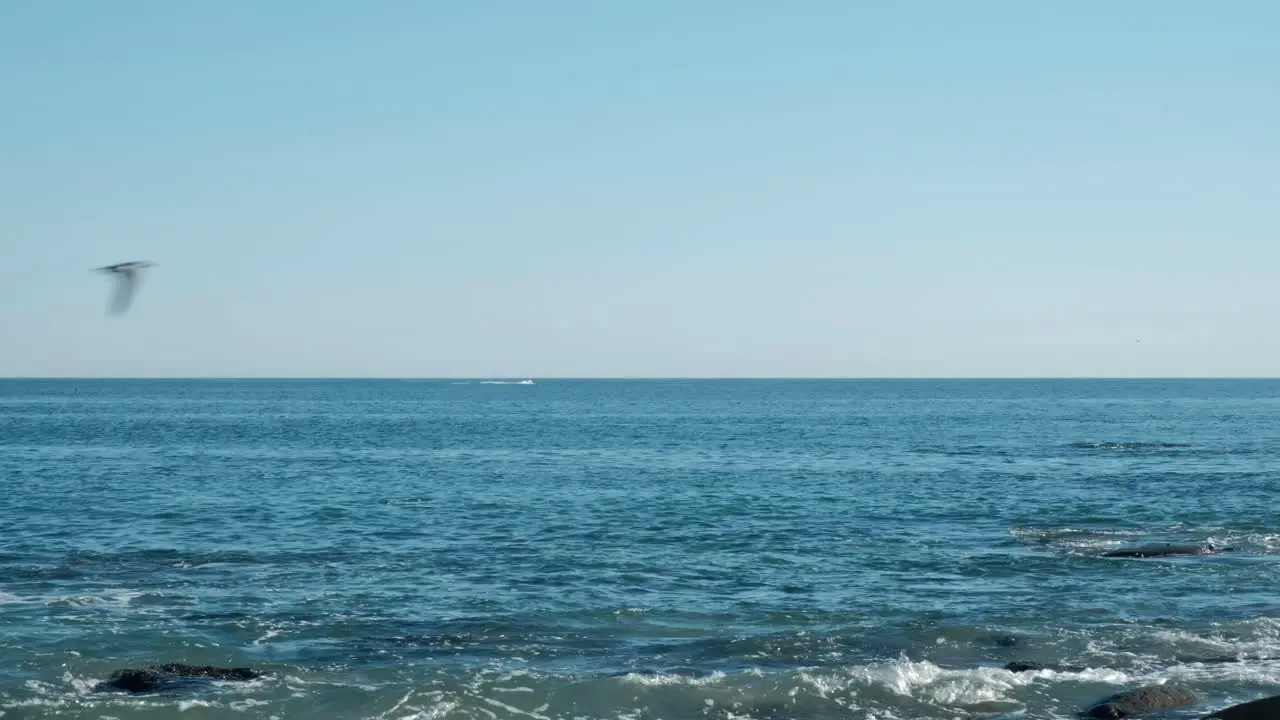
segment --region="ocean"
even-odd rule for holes
[[[5,380],[0,381],[0,718],[290,718],[537,720],[1067,718],[1112,693],[1148,684],[1177,683],[1196,689],[1200,702],[1151,717],[1187,718],[1280,691],[1280,380],[1013,380],[1007,381],[537,380],[530,384],[443,380]],[[253,668],[260,678],[169,684],[151,693],[116,692],[99,685],[117,671],[164,663]],[[1214,546],[1223,553],[1140,558],[1105,556],[1114,549],[1168,542]],[[1009,662],[1043,663],[1051,669],[1012,672]]]

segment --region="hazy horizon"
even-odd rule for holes
[[[1280,258],[1274,198],[1280,183],[1279,5],[1252,0],[1213,5],[1182,0],[1042,5],[996,0],[961,5],[929,0],[879,7],[825,0],[798,3],[482,4],[454,7],[383,2],[176,5],[150,0],[72,6],[21,0],[0,4],[0,93],[11,101],[0,115],[0,377],[738,378],[1264,378],[1280,374],[1280,297],[1272,289]],[[126,316],[106,315],[110,281],[90,268],[132,260],[155,261]]]
[[[0,377],[0,381],[280,381],[420,381],[478,383],[489,381],[500,381],[504,384],[514,384],[513,381],[614,381],[618,382],[673,381],[709,381],[882,382],[964,382],[969,381],[980,382],[1091,381],[1156,382],[1239,381],[1280,381],[1280,376],[1155,376],[1149,377],[1135,376],[1097,377],[1071,376],[960,376],[941,377],[919,376],[694,376],[409,376],[138,376],[67,376],[14,376]]]

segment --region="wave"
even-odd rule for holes
[[[61,717],[129,716],[131,711],[202,710],[201,717],[237,710],[239,717],[312,716],[321,706],[331,716],[406,720],[428,718],[533,718],[537,720],[624,720],[682,717],[730,720],[832,720],[853,717],[905,720],[909,718],[1006,717],[1067,718],[1112,692],[1141,685],[1175,682],[1192,686],[1206,698],[1196,710],[1201,713],[1257,697],[1262,688],[1280,684],[1280,662],[1269,660],[1234,663],[1193,663],[1119,669],[1099,665],[1073,671],[1037,670],[1016,673],[996,666],[950,667],[905,655],[866,664],[769,672],[756,668],[700,675],[637,672],[608,676],[547,673],[523,668],[488,668],[460,674],[423,668],[350,673],[346,668],[308,669],[280,667],[266,677],[246,683],[222,682],[195,696],[149,696],[105,695],[93,689],[105,675],[65,671],[59,678],[26,682],[27,698],[0,698],[0,707],[8,710],[55,709]]]
[[[1162,527],[1091,527],[1081,526],[1047,527],[1021,526],[1010,529],[1009,534],[1020,542],[1047,547],[1075,555],[1095,555],[1129,546],[1160,545],[1167,543],[1200,545],[1221,550],[1229,548],[1232,558],[1244,555],[1263,556],[1280,555],[1280,533],[1215,527],[1189,527],[1178,523]]]
[[[1103,441],[1101,442],[1077,442],[1066,444],[1067,448],[1079,450],[1100,450],[1122,452],[1135,452],[1186,449],[1193,447],[1189,443],[1152,441],[1138,442]]]

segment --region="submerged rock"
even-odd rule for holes
[[[692,678],[704,678],[714,675],[714,671],[689,667],[674,667],[662,669],[649,667],[615,671],[608,673],[604,677],[622,678],[633,677],[657,677],[666,676]]]
[[[1031,661],[1012,661],[1003,666],[1005,670],[1016,673],[1043,670],[1058,672],[1082,672],[1085,668],[1077,666],[1054,663],[1043,663]]]
[[[1116,694],[1106,698],[1084,711],[1083,717],[1101,719],[1124,718],[1159,710],[1165,710],[1191,704],[1199,700],[1199,696],[1191,689],[1183,686],[1168,684],[1141,687]]]
[[[1141,558],[1186,555],[1205,555],[1232,550],[1232,548],[1218,548],[1212,545],[1163,543],[1126,548],[1122,548],[1102,553],[1102,557],[1123,558]]]
[[[1015,701],[999,700],[988,700],[965,704],[957,704],[952,707],[970,714],[993,716],[1006,716],[1019,715],[1025,713],[1025,706],[1021,703]]]
[[[1249,702],[1228,707],[1206,716],[1204,720],[1272,720],[1280,717],[1280,695],[1257,699]]]
[[[993,646],[1009,648],[1018,646],[1024,644],[1023,638],[1013,635],[995,635],[989,636],[988,640]]]
[[[115,672],[110,678],[96,686],[99,691],[123,691],[133,693],[141,693],[154,692],[195,680],[246,681],[262,677],[261,673],[248,668],[222,668],[210,666],[195,666],[178,663],[167,664],[134,669],[126,669]]]

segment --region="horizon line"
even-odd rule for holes
[[[567,375],[531,376],[527,375],[427,376],[341,376],[256,376],[252,375],[132,376],[52,376],[19,375],[15,376],[0,376],[0,381],[492,381],[528,380],[559,381],[806,381],[1087,381],[1174,381],[1233,380],[1280,380],[1280,376],[1211,375],[1199,376],[1025,376],[972,375],[956,376],[834,376],[819,375],[805,376],[703,376],[657,375],[651,376]]]

